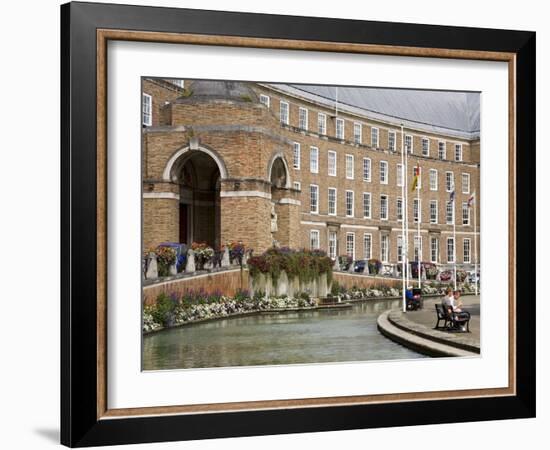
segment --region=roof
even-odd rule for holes
[[[293,84],[267,84],[272,88],[334,109],[338,97],[338,110],[362,116],[400,126],[434,132],[471,140],[479,138],[480,130],[480,92],[472,92],[362,87],[345,87]]]

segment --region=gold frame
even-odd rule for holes
[[[404,47],[380,45],[254,38],[228,36],[149,32],[107,29],[97,29],[97,304],[98,308],[97,321],[97,419],[160,415],[209,413],[330,406],[470,398],[506,396],[516,396],[516,270],[516,138],[515,134],[516,124],[516,57],[515,53],[411,47]],[[256,401],[173,406],[109,409],[107,403],[107,307],[106,284],[107,264],[106,193],[107,129],[106,107],[107,83],[107,44],[109,40],[243,47],[388,55],[397,56],[482,60],[508,62],[509,79],[509,152],[509,190],[508,195],[509,217],[508,226],[509,256],[509,296],[508,387],[501,388],[437,391],[414,393],[367,395]]]

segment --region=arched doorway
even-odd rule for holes
[[[220,210],[220,192],[221,174],[217,163],[208,153],[198,150],[187,150],[177,158],[171,169],[171,181],[180,185],[179,225],[179,241],[189,245],[193,242],[205,242],[214,248],[220,248],[221,217]]]
[[[290,190],[290,180],[287,163],[283,155],[279,153],[273,156],[269,168],[268,175],[271,187],[271,235],[272,245],[277,246],[282,246],[295,247],[298,234],[297,222],[299,219],[298,203],[295,199],[296,193]]]

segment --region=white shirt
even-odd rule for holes
[[[448,306],[455,307],[455,299],[453,295],[449,295],[451,296],[445,296],[442,301],[443,305]]]

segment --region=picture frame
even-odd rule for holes
[[[535,147],[535,36],[532,32],[255,14],[73,2],[61,6],[61,206],[61,443],[71,447],[169,441],[411,425],[535,417],[535,262],[532,256],[535,245],[535,153],[527,150]],[[509,147],[508,238],[510,283],[507,288],[509,312],[509,386],[505,388],[452,392],[439,391],[422,393],[276,400],[195,406],[179,405],[133,409],[113,410],[107,405],[107,220],[106,162],[107,148],[107,42],[116,40],[245,48],[259,48],[437,58],[503,61],[509,65]]]

